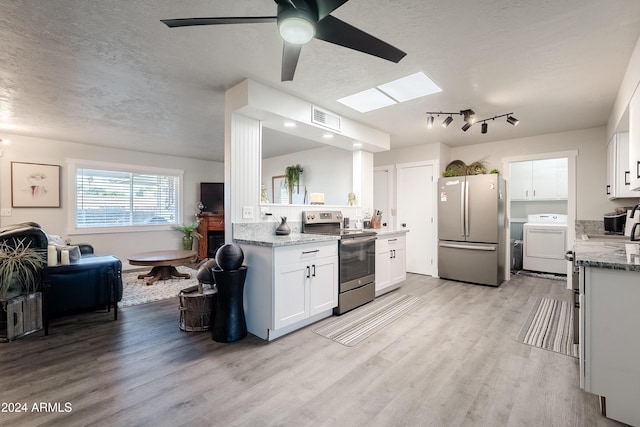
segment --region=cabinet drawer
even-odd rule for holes
[[[337,256],[338,252],[338,241],[331,241],[331,242],[312,244],[295,245],[276,248],[275,253],[277,257],[277,261],[283,263],[296,262],[310,260],[332,256]]]
[[[387,237],[381,238],[376,239],[376,254],[381,254],[387,252],[391,249],[397,249],[405,246],[406,236],[402,235],[392,235]]]

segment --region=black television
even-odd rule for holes
[[[202,182],[200,185],[200,201],[204,206],[202,210],[203,213],[207,213],[224,214],[224,183],[214,183]]]

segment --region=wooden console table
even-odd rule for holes
[[[198,259],[204,259],[208,258],[209,250],[208,246],[209,244],[208,231],[224,231],[225,227],[224,214],[201,213],[198,217],[200,219],[200,223],[198,227],[198,231],[203,237],[198,240]]]

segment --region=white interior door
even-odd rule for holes
[[[435,267],[435,230],[434,171],[435,165],[431,162],[416,162],[397,165],[397,217],[396,228],[400,229],[406,226],[409,230],[406,236],[406,263],[408,272],[429,275],[433,275]]]

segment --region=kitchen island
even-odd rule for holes
[[[277,338],[332,315],[333,309],[338,303],[338,236],[310,234],[293,232],[285,236],[275,235],[273,231],[234,232],[234,242],[242,247],[245,257],[245,263],[248,267],[245,285],[244,304],[248,332],[269,341]]]
[[[601,396],[601,412],[608,417],[631,425],[640,426],[640,407],[638,397],[640,393],[640,364],[637,359],[640,352],[640,311],[637,306],[640,301],[640,245],[629,240],[593,238],[589,240],[577,240],[575,248],[576,264],[580,270],[580,384],[584,390]]]

